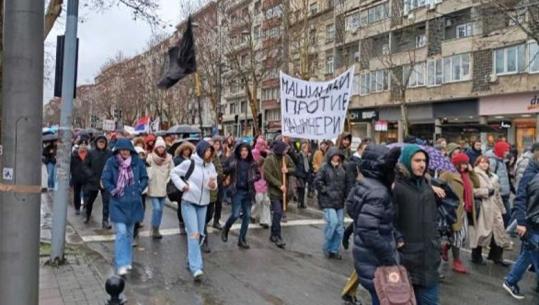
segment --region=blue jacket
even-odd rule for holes
[[[511,192],[511,187],[509,178],[509,174],[506,166],[504,160],[496,156],[492,150],[491,150],[487,152],[486,151],[485,156],[489,158],[490,164],[490,172],[495,174],[499,177],[500,181],[501,189],[500,194],[503,196],[509,196]]]
[[[119,150],[126,149],[130,151],[132,159],[131,167],[133,171],[134,183],[125,187],[123,196],[110,196],[110,217],[112,222],[119,223],[133,224],[137,222],[142,221],[144,217],[144,213],[141,194],[148,184],[148,177],[145,165],[136,152],[131,142],[127,139],[118,139],[114,147],[113,156],[108,159],[105,165],[101,178],[102,186],[110,193],[115,187],[117,182],[119,171],[118,161],[116,159]]]
[[[385,173],[384,166],[384,158],[388,151],[387,147],[380,145],[368,145],[364,153],[360,166],[360,170],[364,178],[360,179],[346,200],[346,207],[355,224],[353,254],[355,268],[361,284],[367,288],[373,288],[374,274],[378,266],[389,266],[397,264],[397,254],[394,225],[394,211],[390,191],[383,181]]]
[[[530,190],[530,183],[536,176],[539,172],[539,162],[535,161],[530,161],[528,166],[525,170],[519,183],[516,196],[514,200],[514,205],[512,213],[513,218],[517,220],[518,225],[524,226],[528,224],[527,218],[529,213],[530,195],[531,191],[536,191],[534,190]]]

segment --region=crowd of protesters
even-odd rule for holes
[[[510,267],[503,257],[503,251],[514,246],[506,228],[516,222],[516,233],[524,240],[520,256],[503,282],[503,286],[515,299],[523,299],[518,282],[531,263],[539,269],[539,144],[535,144],[519,157],[508,142],[500,140],[488,148],[480,140],[458,144],[439,139],[433,147],[418,139],[409,136],[404,143],[389,145],[377,144],[366,138],[353,151],[351,134],[345,132],[335,142],[328,140],[318,142],[292,139],[283,135],[270,140],[259,134],[251,143],[233,138],[176,139],[173,135],[158,137],[151,135],[129,139],[113,135],[76,139],[71,159],[71,181],[73,189],[73,206],[77,215],[83,211],[84,222],[90,224],[94,200],[101,194],[102,204],[102,228],[116,230],[115,267],[118,275],[126,275],[131,270],[133,257],[132,249],[143,222],[147,199],[151,204],[151,238],[158,240],[162,238],[160,227],[166,200],[176,201],[180,234],[186,235],[188,268],[197,282],[204,276],[203,253],[209,253],[208,225],[221,232],[221,242],[228,242],[231,227],[237,220],[241,221],[237,244],[240,249],[249,250],[248,233],[250,223],[258,222],[262,228],[269,229],[269,241],[281,249],[286,246],[280,223],[286,222],[286,207],[294,201],[298,209],[306,209],[309,202],[317,202],[325,221],[321,249],[327,259],[342,260],[341,247],[349,248],[349,238],[353,235],[352,251],[354,260],[353,272],[342,293],[345,304],[362,304],[355,293],[360,284],[370,293],[372,304],[380,304],[374,281],[375,271],[382,266],[402,265],[407,269],[417,302],[421,305],[439,304],[439,282],[446,277],[442,263],[450,261],[454,272],[465,275],[469,272],[462,260],[461,249],[469,246],[472,250],[471,263],[484,266],[483,249],[489,248],[487,259],[500,268]],[[54,189],[55,145],[49,144],[43,149],[43,162],[49,172],[48,189]],[[223,204],[230,204],[231,212],[225,223],[221,224]],[[345,227],[345,215],[351,216],[352,223]]]

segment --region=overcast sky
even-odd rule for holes
[[[102,12],[90,12],[82,7],[80,11],[83,21],[79,22],[78,31],[79,42],[78,85],[92,83],[100,68],[107,60],[115,55],[120,51],[126,56],[131,57],[142,52],[153,33],[151,27],[142,20],[133,20],[131,11],[122,5],[113,7]],[[48,36],[45,45],[48,61],[53,63],[45,66],[49,71],[49,81],[44,82],[44,103],[48,102],[53,96],[54,78],[54,61],[57,35],[62,35],[65,31],[65,6],[62,18],[56,23],[52,31]],[[180,20],[180,2],[189,0],[160,0],[159,17],[169,24],[176,25]],[[169,27],[161,30],[170,33],[174,32],[174,27]]]

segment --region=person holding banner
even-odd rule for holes
[[[284,248],[286,244],[282,239],[281,230],[281,221],[286,204],[283,199],[286,199],[287,185],[286,177],[294,173],[295,171],[295,167],[293,161],[287,154],[289,147],[287,144],[282,141],[278,140],[273,143],[272,148],[273,153],[269,155],[265,161],[263,166],[264,176],[268,185],[269,194],[271,203],[272,215],[272,221],[270,241],[280,248]]]

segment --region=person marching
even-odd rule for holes
[[[149,178],[149,183],[147,195],[152,203],[152,239],[161,239],[162,237],[159,230],[162,220],[163,210],[167,193],[166,190],[166,186],[170,179],[170,174],[174,166],[172,156],[166,152],[166,144],[162,137],[157,137],[153,151],[147,158],[147,162],[149,166],[148,174]]]
[[[175,156],[173,160],[175,166],[179,165],[186,160],[190,160],[192,155],[195,151],[195,146],[191,143],[189,141],[185,141],[177,148],[175,152]],[[178,202],[177,215],[178,220],[179,224],[180,235],[186,235],[184,221],[182,215],[181,202]]]
[[[111,220],[114,224],[116,232],[115,247],[115,264],[118,275],[125,275],[132,269],[133,253],[132,247],[134,230],[134,225],[144,219],[144,213],[141,200],[141,195],[148,183],[148,177],[144,163],[138,156],[131,142],[127,139],[118,139],[114,148],[113,155],[107,161],[101,179],[102,184],[105,190],[111,194],[110,203],[110,216]]]
[[[84,199],[86,210],[86,216],[85,223],[88,223],[91,217],[94,202],[100,191],[102,202],[102,229],[111,229],[111,225],[109,223],[109,199],[110,195],[107,191],[103,189],[100,182],[104,167],[108,159],[112,156],[112,152],[107,148],[107,140],[105,136],[98,136],[95,141],[95,148],[89,154],[89,164],[91,172],[91,175],[83,187],[84,191]]]
[[[240,216],[240,211],[242,216],[242,220],[238,244],[241,249],[249,249],[250,247],[247,242],[246,237],[250,221],[251,209],[251,205],[254,200],[255,191],[254,184],[260,177],[257,166],[252,155],[250,146],[245,143],[240,143],[235,150],[234,157],[224,164],[224,174],[230,177],[231,183],[229,187],[230,191],[233,195],[232,202],[232,213],[223,228],[221,237],[224,243],[228,241],[228,234],[230,229],[233,224]]]
[[[176,187],[183,192],[182,201],[180,205],[187,235],[188,257],[189,268],[196,282],[201,281],[203,274],[203,260],[201,250],[201,246],[205,237],[204,230],[206,223],[206,219],[207,207],[210,202],[210,191],[217,190],[218,186],[217,181],[217,173],[212,162],[214,152],[214,148],[208,142],[203,140],[196,145],[196,152],[192,155],[191,160],[186,160],[172,170],[171,179]],[[192,173],[186,182],[182,179],[189,171],[192,167]]]
[[[287,190],[286,181],[283,181],[283,175],[290,175],[294,173],[295,169],[294,163],[287,153],[289,146],[282,141],[278,140],[273,143],[272,148],[273,153],[268,156],[264,162],[263,171],[264,169],[264,176],[268,184],[268,188],[270,197],[272,213],[272,222],[270,240],[272,242],[279,248],[284,248],[286,244],[282,239],[281,228],[281,221],[285,202],[283,202],[283,193],[286,194]]]

